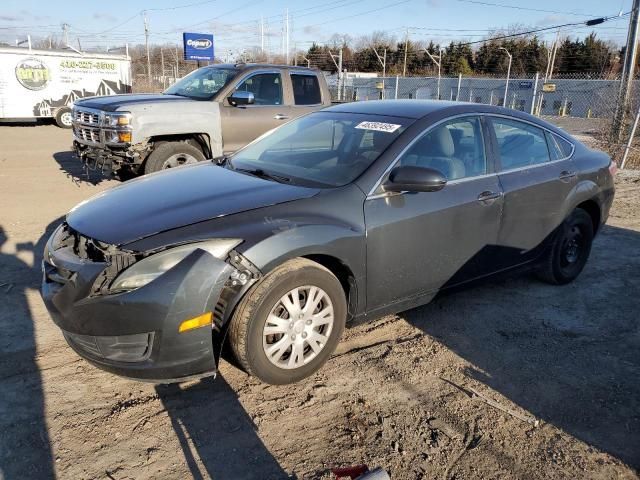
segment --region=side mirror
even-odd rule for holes
[[[412,192],[432,192],[441,190],[446,185],[447,181],[446,177],[439,171],[434,169],[415,166],[401,166],[393,169],[390,173],[388,179],[382,186],[385,192],[401,192],[405,191]]]
[[[237,90],[228,97],[228,101],[230,105],[235,106],[240,106],[254,104],[255,100],[254,93],[247,91]]]

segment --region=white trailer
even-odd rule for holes
[[[131,93],[131,62],[128,55],[81,52],[70,50],[38,50],[20,47],[0,47],[0,121],[33,121],[39,118],[54,118],[59,127],[71,128],[71,109],[76,99],[84,97]]]

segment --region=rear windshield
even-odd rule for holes
[[[244,170],[254,170],[259,169],[269,174],[287,178],[291,183],[324,187],[334,187],[348,184],[362,174],[401,134],[414,120],[402,118],[360,114],[329,112],[316,112],[286,124],[241,150],[231,157],[232,167]]]
[[[205,67],[197,70],[186,76],[164,91],[164,94],[182,96],[200,100],[209,100],[231,80],[238,73],[237,69],[230,68],[210,67]]]

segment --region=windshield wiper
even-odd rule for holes
[[[256,177],[273,180],[281,183],[286,181],[287,183],[291,181],[291,179],[287,177],[269,173],[259,168],[253,169],[234,168],[234,170],[256,176]]]

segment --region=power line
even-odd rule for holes
[[[542,13],[550,13],[557,14],[578,16],[589,17],[595,17],[598,15],[588,14],[583,14],[572,12],[551,10],[541,9],[512,5],[496,3],[482,1],[476,0],[456,0],[456,1],[464,3],[476,4],[485,6],[489,6],[505,8],[520,10],[525,11],[532,11]]]

